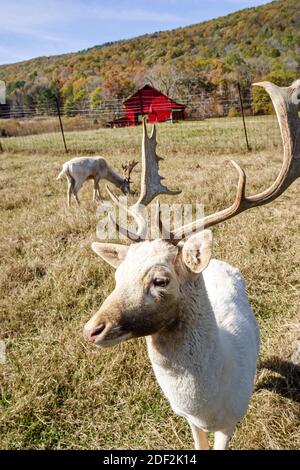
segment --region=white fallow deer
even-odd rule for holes
[[[57,178],[58,179],[65,175],[68,179],[67,202],[70,208],[72,193],[79,205],[78,192],[85,181],[90,179],[94,180],[93,200],[96,201],[97,199],[101,200],[101,195],[99,185],[99,180],[104,179],[112,183],[122,191],[126,196],[130,191],[130,175],[137,162],[129,161],[122,165],[123,173],[123,177],[120,176],[110,167],[105,159],[101,157],[76,157],[64,163],[61,171]]]
[[[239,180],[235,200],[231,206],[171,232],[167,231],[161,220],[160,208],[157,204],[157,221],[161,235],[161,239],[145,240],[147,223],[142,212],[142,205],[147,205],[159,194],[173,194],[160,183],[158,172],[158,158],[155,151],[156,144],[155,129],[149,139],[144,123],[141,194],[137,203],[129,208],[129,213],[137,220],[138,234],[118,226],[119,231],[135,242],[129,246],[105,243],[92,243],[93,250],[116,269],[116,288],[84,327],[84,337],[96,346],[108,347],[132,338],[145,336],[149,356],[157,379],[173,410],[187,419],[191,427],[196,449],[209,449],[207,432],[215,432],[214,449],[226,449],[236,425],[245,415],[253,388],[259,349],[259,330],[247,297],[244,280],[239,271],[228,264],[218,260],[211,260],[212,234],[207,228],[229,219],[246,210],[269,203],[282,194],[300,175],[300,120],[298,114],[298,105],[300,101],[300,79],[290,87],[280,88],[268,82],[255,84],[265,88],[271,97],[277,114],[284,146],[284,154],[282,167],[276,179],[269,188],[258,194],[249,197],[245,195],[246,176],[243,170],[233,162],[239,174]],[[109,191],[115,201],[120,205],[119,200]]]

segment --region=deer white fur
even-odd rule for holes
[[[237,422],[245,415],[253,387],[259,348],[259,334],[257,324],[248,301],[244,280],[238,270],[223,262],[211,259],[212,247],[212,234],[210,230],[203,230],[233,217],[249,209],[269,203],[281,195],[300,175],[300,121],[298,110],[300,103],[300,79],[288,87],[281,88],[268,82],[257,84],[264,87],[271,97],[280,126],[284,149],[282,167],[274,182],[266,190],[251,196],[246,196],[246,174],[234,161],[233,163],[239,174],[235,200],[229,207],[169,232],[162,222],[159,204],[157,204],[156,219],[161,238],[151,241],[147,240],[147,217],[143,215],[144,208],[159,194],[175,195],[177,191],[172,191],[162,184],[158,169],[159,158],[156,152],[156,135],[155,128],[149,139],[144,121],[142,153],[141,193],[137,203],[129,208],[122,206],[136,221],[138,228],[137,234],[117,224],[117,229],[135,243],[129,246],[105,243],[93,243],[93,250],[116,269],[116,286],[97,312],[85,325],[84,334],[87,340],[97,346],[110,346],[131,338],[145,336],[149,355],[157,380],[175,412],[187,419],[191,426],[196,449],[208,449],[207,431],[215,432],[214,449],[226,449]],[[109,191],[112,198],[121,207],[121,202]]]
[[[244,281],[238,270],[223,262],[214,260],[206,267],[210,259],[212,238],[209,230],[190,238],[183,247],[175,247],[162,240],[148,241],[129,246],[95,243],[91,246],[97,254],[117,268],[115,290],[105,301],[100,309],[85,326],[85,336],[97,346],[110,346],[126,339],[146,335],[148,352],[157,380],[174,411],[187,419],[191,426],[197,449],[208,449],[207,431],[215,432],[215,449],[226,449],[235,426],[244,415],[252,392],[259,346],[258,328],[247,298]],[[157,278],[162,285],[156,286]],[[96,329],[98,336],[92,336]]]
[[[71,197],[73,193],[78,205],[79,203],[78,193],[84,182],[89,179],[93,179],[94,181],[93,200],[95,201],[98,197],[101,201],[101,197],[99,185],[99,181],[103,179],[107,180],[120,189],[125,194],[129,194],[129,182],[112,170],[105,159],[101,157],[76,157],[64,163],[61,171],[57,178],[60,179],[64,174],[68,179],[67,202],[69,207],[71,203]]]

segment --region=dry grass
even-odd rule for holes
[[[183,148],[183,156],[188,149],[192,148],[195,155],[195,149],[198,155],[220,155],[243,154],[246,150],[243,127],[241,118],[233,118],[229,119],[212,119],[200,122],[182,122],[172,125],[165,125],[161,127],[160,139],[164,139],[164,151],[169,152],[174,156]],[[78,117],[72,118],[64,118],[64,124],[67,147],[71,153],[80,155],[84,154],[123,155],[137,153],[140,146],[140,133],[134,128],[109,129],[101,128],[94,130],[88,130],[86,126],[91,125],[90,120]],[[4,151],[28,154],[61,156],[65,152],[57,118],[42,120],[24,120],[21,127],[23,131],[22,135],[15,126],[15,119],[9,138],[0,138],[0,142]],[[281,143],[274,115],[262,117],[251,117],[247,118],[247,124],[251,146],[254,151],[276,149],[280,147]],[[9,121],[1,120],[0,125],[9,126]],[[75,126],[76,132],[72,132]]]
[[[0,366],[1,411],[0,447],[14,449],[100,449],[184,449],[192,447],[192,437],[188,426],[184,420],[174,415],[155,381],[147,356],[143,339],[100,351],[86,344],[82,338],[82,327],[113,287],[113,271],[92,253],[89,245],[94,239],[97,220],[95,207],[89,200],[93,189],[88,184],[81,193],[82,208],[65,209],[66,183],[54,180],[65,157],[54,152],[50,143],[39,156],[25,152],[0,155],[0,205],[1,215],[0,240],[1,326],[0,339],[5,339],[7,346],[7,363]],[[214,229],[215,239],[214,255],[239,267],[246,278],[251,301],[261,327],[262,337],[261,356],[256,388],[247,416],[238,427],[232,441],[232,449],[300,449],[299,414],[299,368],[290,366],[293,340],[299,336],[300,222],[299,195],[300,185],[297,181],[281,199],[266,207],[253,210]],[[281,152],[278,130],[271,123],[252,122],[252,144],[255,149],[251,154],[244,154],[241,128],[231,127],[232,119],[208,122],[159,126],[159,152],[167,158],[161,166],[171,186],[185,188],[177,202],[203,201],[207,210],[222,208],[232,200],[236,175],[227,163],[228,155],[234,152],[236,160],[245,167],[249,176],[249,193],[263,188],[272,181],[280,166]],[[118,170],[123,159],[139,157],[141,129],[105,129],[87,135]],[[269,125],[272,137],[268,142],[266,133]],[[140,176],[136,171],[135,184]]]

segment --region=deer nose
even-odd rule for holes
[[[92,343],[94,343],[97,337],[104,331],[105,327],[105,323],[101,323],[101,324],[97,326],[92,328],[88,328],[84,327],[83,334],[85,339]]]

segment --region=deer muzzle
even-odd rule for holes
[[[101,323],[100,325],[95,327],[89,328],[85,326],[83,332],[84,338],[88,341],[92,343],[96,343],[97,340],[101,340],[105,335],[105,330],[107,329],[107,325],[105,323]]]
[[[100,309],[85,325],[83,331],[83,335],[85,339],[96,346],[108,347],[123,341],[132,337],[132,333],[122,325],[122,308],[119,302],[115,301],[111,296],[106,299]]]
[[[98,326],[92,327],[85,325],[83,332],[83,335],[85,339],[94,345],[98,347],[109,347],[131,338],[132,334],[128,332],[124,332],[120,326],[111,324],[110,322],[102,322]]]

